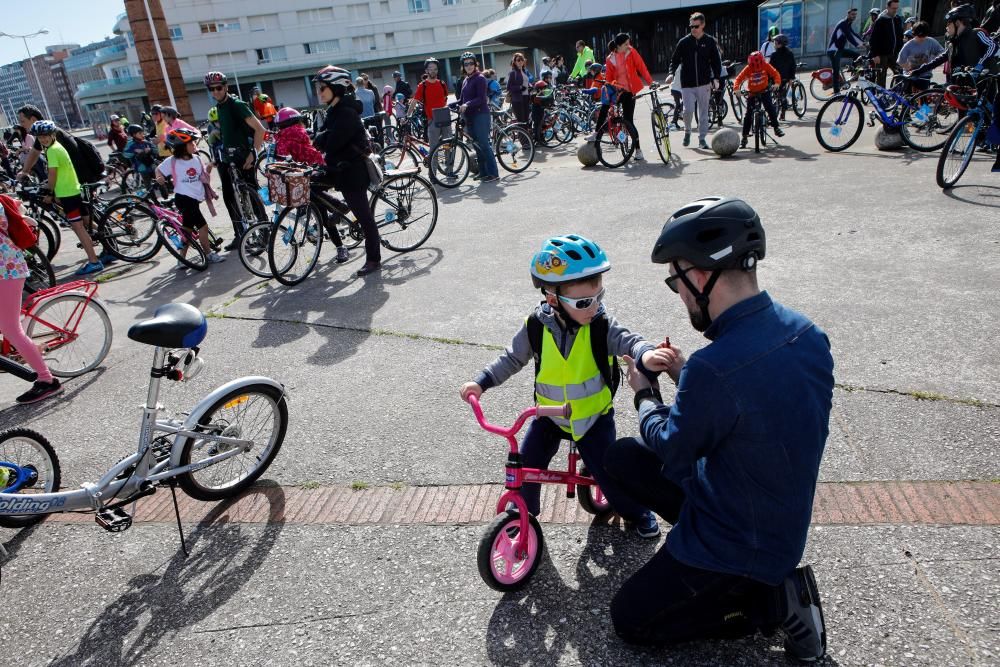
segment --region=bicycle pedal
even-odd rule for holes
[[[124,509],[120,508],[110,509],[106,508],[98,511],[95,515],[95,520],[97,524],[109,532],[121,532],[130,528],[132,524],[132,517]]]

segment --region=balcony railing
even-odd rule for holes
[[[96,66],[119,60],[125,60],[127,57],[127,48],[125,44],[121,44],[97,50],[94,55],[94,59],[92,64]]]
[[[495,21],[532,6],[548,2],[548,0],[515,0],[509,6],[484,18],[479,24],[480,27],[487,25]]]
[[[86,82],[81,84],[77,89],[76,95],[78,98],[87,97],[94,97],[102,95],[144,89],[145,85],[143,78],[140,76],[130,76],[112,79]]]

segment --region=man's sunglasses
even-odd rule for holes
[[[666,278],[664,281],[668,288],[675,293],[679,293],[679,289],[676,283],[684,275],[695,267],[692,266],[687,268],[679,270],[679,272]]]
[[[585,310],[602,301],[606,290],[602,288],[599,293],[591,297],[575,298],[566,297],[549,292],[550,295],[555,296],[561,301],[570,307],[576,310]]]
[[[226,86],[218,85],[216,86],[210,86],[209,89],[210,91],[215,92],[222,91],[226,89]]]
[[[702,28],[703,26],[700,24],[690,24],[689,27],[689,29],[693,30]]]

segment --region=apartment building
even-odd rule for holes
[[[461,74],[458,59],[483,18],[503,8],[503,0],[288,0],[280,4],[270,0],[161,0],[173,45],[196,119],[204,119],[212,102],[201,82],[205,71],[216,70],[225,72],[241,96],[247,97],[252,86],[258,86],[280,104],[307,107],[317,104],[309,78],[323,65],[336,64],[358,73],[365,72],[376,85],[392,84],[392,73],[400,70],[415,89],[422,72],[424,58],[434,56],[443,62],[443,75],[450,81]],[[105,81],[83,82],[76,95],[91,117],[147,101],[127,16],[120,16],[113,30],[126,39],[122,51],[104,54]],[[487,64],[506,70],[513,47],[486,43],[474,49]]]
[[[26,73],[25,68],[21,61],[0,66],[0,108],[2,108],[5,126],[16,123],[16,109],[26,104],[35,103],[32,90],[28,83],[28,77],[31,73]]]

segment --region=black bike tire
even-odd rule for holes
[[[510,173],[521,173],[530,167],[533,161],[535,151],[533,141],[529,132],[518,126],[508,126],[499,129],[497,132],[497,137],[494,143],[494,148],[498,163],[502,167]],[[506,133],[508,135],[515,134],[519,136],[523,151],[527,153],[526,159],[516,168],[507,165],[501,157],[500,143]]]
[[[59,491],[61,482],[61,468],[58,458],[54,449],[46,438],[35,430],[20,427],[3,431],[0,435],[0,445],[11,438],[29,438],[39,444],[51,464],[53,482],[52,487],[48,492],[54,493]],[[0,515],[0,527],[16,529],[26,527],[39,522],[45,518],[47,514],[31,514],[27,515]]]
[[[429,158],[431,180],[435,185],[439,185],[445,188],[454,188],[460,186],[469,176],[471,169],[471,156],[469,150],[464,143],[454,138],[447,138],[440,141],[431,152]],[[462,164],[463,168],[460,178],[454,182],[450,183],[445,183],[438,179],[437,174],[437,162],[436,155],[447,145],[453,145],[456,152],[464,158]]]
[[[260,250],[259,253],[264,255],[268,271],[258,270],[252,266],[248,257],[251,253],[247,247],[249,242],[259,238],[258,234],[267,233],[267,240],[269,243],[270,233],[274,227],[271,222],[267,221],[258,223],[249,228],[241,237],[239,247],[239,256],[242,264],[251,274],[263,278],[270,278],[274,276],[270,271],[270,265],[266,258],[267,252],[267,247],[266,243]]]
[[[102,245],[113,255],[120,260],[132,263],[147,261],[157,254],[162,244],[162,239],[156,229],[157,215],[150,209],[139,201],[128,199],[116,199],[107,209],[99,222],[98,227],[101,231]],[[114,211],[123,207],[142,210],[143,215],[149,217],[153,222],[151,233],[156,239],[149,250],[139,255],[127,255],[122,252],[121,247],[117,241],[107,241],[109,225],[108,221]],[[145,238],[149,238],[148,234]]]
[[[389,171],[407,168],[403,166],[404,159],[409,158],[413,163],[413,168],[419,169],[423,167],[423,158],[417,154],[404,144],[400,142],[387,144],[379,153],[384,168]],[[401,157],[393,165],[391,169],[385,164],[386,156],[394,152],[398,152]]]
[[[35,246],[22,252],[29,269],[29,275],[24,282],[23,289],[24,293],[31,294],[41,290],[54,287],[56,283],[56,277],[51,263],[42,251]]]
[[[598,159],[606,168],[617,168],[624,165],[631,157],[634,151],[634,144],[627,130],[624,130],[627,138],[627,150],[623,153],[619,147],[621,144],[613,141],[608,145],[615,147],[616,156],[622,156],[621,161],[613,161],[605,158],[604,154],[606,149],[602,149],[602,144],[601,139],[607,132],[608,122],[605,122],[597,133],[597,139],[595,143]],[[622,128],[624,129],[624,121],[622,120]]]
[[[418,174],[400,174],[389,177],[371,196],[369,205],[373,215],[375,215],[380,191],[392,190],[397,193],[403,191],[406,186],[400,187],[391,187],[391,181],[402,179],[412,179],[415,183],[419,183],[422,189],[429,193],[433,211],[429,225],[425,233],[417,242],[406,245],[397,245],[392,242],[392,235],[380,236],[385,247],[396,252],[407,252],[417,249],[427,241],[435,229],[439,210],[437,196],[432,184]],[[387,225],[379,225],[380,230]],[[378,217],[375,222],[378,223]]]
[[[905,144],[918,152],[931,152],[943,149],[950,137],[953,127],[946,133],[943,133],[943,140],[938,143],[927,145],[919,144],[911,138],[908,129],[910,120],[914,111],[920,108],[921,98],[935,96],[939,97],[934,107],[934,116],[936,117],[941,105],[946,104],[944,91],[940,89],[930,89],[921,92],[911,98],[903,111],[900,120],[900,134]]]
[[[55,255],[61,247],[61,230],[59,224],[46,215],[42,215],[35,219],[40,228],[43,227],[47,230],[48,235],[52,238],[52,247],[48,249],[46,254],[50,260],[54,259]]]
[[[306,280],[316,267],[322,249],[323,239],[326,231],[323,225],[325,218],[316,203],[311,202],[303,207],[289,207],[285,208],[274,223],[275,228],[270,237],[268,247],[268,261],[273,277],[282,284],[288,286],[295,286]],[[281,271],[275,262],[274,253],[276,240],[283,236],[280,232],[283,222],[290,214],[302,208],[307,208],[315,218],[317,225],[315,232],[315,249],[313,257],[304,271],[292,278],[288,278],[289,269],[296,264],[299,250],[295,248],[296,258]],[[300,223],[297,219],[294,225],[298,226]]]
[[[949,135],[949,137],[941,151],[936,169],[936,182],[941,189],[948,190],[956,185],[968,167],[975,152],[977,138],[981,129],[979,124],[967,116],[966,118],[958,122]],[[970,150],[963,151],[962,165],[952,177],[946,179],[943,171],[948,160],[949,148],[960,137],[960,131],[965,130],[968,123],[973,123],[973,133],[969,140]]]
[[[803,118],[807,111],[808,107],[808,98],[806,94],[805,88],[801,81],[796,80],[791,83],[793,113],[799,118]],[[801,112],[796,104],[796,99],[801,99]],[[797,97],[795,90],[799,91],[799,95]]]
[[[651,123],[654,141],[659,155],[664,164],[670,165],[670,153],[669,122],[663,111],[664,104],[651,113]],[[666,146],[663,145],[663,139],[666,139]],[[660,128],[656,127],[661,124]]]
[[[817,116],[815,124],[815,133],[818,141],[823,148],[831,152],[839,152],[845,150],[854,144],[860,136],[865,124],[864,117],[864,111],[859,101],[853,96],[844,94],[840,94],[829,99],[821,108]],[[827,109],[838,103],[843,104],[846,99],[850,105],[854,106],[860,120],[854,133],[850,140],[844,145],[840,147],[832,147],[824,141],[820,128],[822,120]]]
[[[38,238],[36,245],[45,255],[47,259],[51,261],[54,257],[58,248],[56,239],[50,226],[37,222]]]
[[[185,266],[196,271],[204,271],[207,267],[207,258],[196,237],[193,241],[187,237],[187,231],[183,239],[188,247],[188,254],[193,253],[202,258],[201,264],[193,262],[187,255],[182,255],[180,251],[168,237],[175,234],[176,230],[171,223],[160,218],[156,223],[156,232],[160,236],[161,244],[168,252],[171,255]]]

